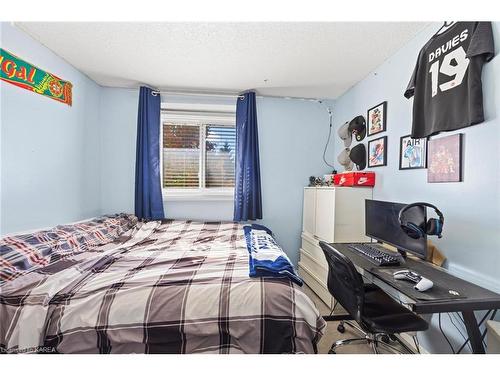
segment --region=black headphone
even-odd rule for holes
[[[444,217],[441,211],[435,206],[431,204],[423,202],[416,202],[405,206],[400,210],[398,218],[401,227],[404,232],[410,237],[414,239],[418,239],[426,235],[435,235],[439,238],[443,237],[442,236],[442,231],[444,223]],[[403,215],[408,210],[413,207],[426,207],[433,208],[439,219],[434,218],[428,219],[426,223],[424,228],[421,226],[411,222],[404,220]]]

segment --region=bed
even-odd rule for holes
[[[112,240],[95,246],[102,234],[95,234],[93,242],[86,239],[73,241],[80,245],[79,251],[68,251],[59,245],[60,251],[40,266],[5,280],[0,286],[0,350],[9,353],[35,352],[56,353],[315,353],[317,344],[323,333],[326,325],[313,303],[298,285],[285,277],[249,277],[249,257],[242,225],[237,223],[174,221],[136,223],[125,231],[113,233]]]

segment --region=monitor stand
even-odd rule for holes
[[[407,252],[404,250],[398,248],[397,251],[403,258],[404,259],[408,258],[407,257]]]

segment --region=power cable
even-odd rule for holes
[[[332,111],[330,107],[326,106],[326,110],[328,111],[329,117],[329,130],[327,140],[324,148],[323,155],[323,160],[326,165],[334,169],[335,171],[335,169],[334,165],[332,165],[327,161],[326,156],[327,150],[330,142],[332,130],[332,122],[333,116]],[[318,101],[319,104],[323,104],[323,101],[319,100]]]
[[[456,353],[451,343],[448,338],[444,332],[442,328],[441,321],[441,313],[439,313],[438,320],[439,328],[443,336],[447,342],[451,349],[453,354],[457,354]]]

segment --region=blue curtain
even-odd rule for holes
[[[152,89],[145,87],[141,87],[139,97],[137,132],[136,161],[135,182],[135,215],[141,219],[152,220],[163,219],[164,215],[160,175],[160,112],[161,102],[160,95],[152,96]]]
[[[262,210],[261,187],[259,153],[258,133],[256,107],[256,97],[254,92],[246,92],[243,99],[237,98],[236,119],[236,172],[234,202],[234,221],[242,221],[262,219]]]

